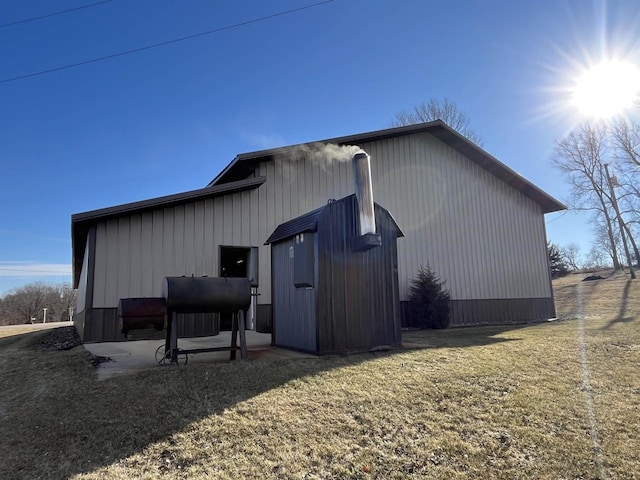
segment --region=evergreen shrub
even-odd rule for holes
[[[444,288],[444,284],[429,267],[423,267],[421,266],[415,279],[413,280],[409,290],[409,301],[411,312],[413,319],[418,327],[422,328],[443,329],[449,327],[450,322],[449,313],[450,293]]]

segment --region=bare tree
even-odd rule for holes
[[[477,145],[482,146],[483,142],[481,138],[470,126],[471,121],[467,115],[462,111],[458,107],[453,101],[446,98],[442,101],[431,98],[428,103],[422,102],[409,111],[403,110],[397,113],[394,120],[392,121],[391,126],[395,127],[415,124],[438,120],[442,120],[449,126]]]
[[[640,266],[640,251],[638,245],[635,240],[635,236],[633,235],[632,230],[629,225],[629,223],[625,223],[623,226],[624,228],[624,232],[627,236],[631,244],[635,258],[636,264]]]
[[[601,217],[596,217],[593,222],[594,238],[593,247],[600,251],[604,257],[610,259],[602,264],[613,265],[614,269],[622,269],[622,264],[620,261],[619,253],[622,249],[620,243],[620,238],[616,231],[614,234],[614,243],[612,244],[609,237],[609,229],[606,224],[606,221]]]
[[[634,223],[640,223],[639,212],[640,208],[640,123],[634,120],[620,117],[611,122],[610,130],[611,134],[611,142],[614,149],[614,157],[616,161],[614,164],[615,172],[614,186],[620,187],[623,193],[618,195],[618,200],[628,208],[636,216]]]
[[[597,245],[593,245],[588,253],[586,257],[585,264],[585,268],[593,269],[594,268],[602,268],[606,266],[606,255]]]
[[[614,120],[611,124],[611,137],[619,158],[637,167],[640,167],[640,123],[631,119],[620,117]]]
[[[611,199],[609,195],[608,179],[604,170],[604,159],[607,153],[607,131],[605,127],[585,124],[572,132],[566,137],[555,142],[554,156],[553,161],[555,167],[562,172],[569,182],[571,189],[570,207],[577,210],[593,211],[597,219],[601,219],[609,246],[608,246],[615,270],[621,268],[618,258],[618,249],[613,221],[615,217],[611,214]]]
[[[616,174],[611,177],[611,195],[618,199],[615,203],[616,207],[616,219],[620,224],[620,230],[630,244],[636,263],[640,264],[640,252],[634,229],[640,226],[640,168],[636,168],[633,164],[627,162],[627,165],[617,165],[615,170]]]
[[[3,296],[0,303],[0,325],[30,323],[33,317],[40,323],[45,319],[43,309],[47,308],[47,321],[62,321],[69,320],[70,309],[75,305],[77,292],[68,284],[55,285],[42,282],[35,282],[13,290]]]
[[[62,321],[71,320],[77,301],[77,290],[73,288],[70,283],[63,283],[58,286],[59,298],[59,302],[57,305],[57,317],[58,321]]]
[[[637,263],[640,264],[640,252],[637,241],[633,234],[632,225],[640,226],[640,123],[632,119],[619,117],[610,123],[611,141],[614,148],[616,162],[615,169],[615,175],[612,182],[613,186],[618,188],[617,198],[620,209],[620,214],[623,219],[623,230],[630,242]]]
[[[560,249],[562,255],[566,263],[572,271],[580,270],[581,266],[580,267],[581,263],[580,259],[581,255],[580,249],[580,245],[576,243],[572,243]]]

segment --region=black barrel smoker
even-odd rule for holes
[[[165,345],[160,347],[156,353],[156,358],[161,364],[168,360],[173,363],[179,363],[179,356],[186,363],[189,353],[199,353],[230,350],[230,360],[236,359],[236,349],[240,349],[242,359],[247,359],[247,351],[245,325],[248,310],[251,303],[251,289],[250,280],[246,278],[190,277],[166,277],[163,295],[166,301],[167,321],[167,329]],[[184,350],[178,348],[177,322],[179,313],[232,313],[232,328],[231,343],[229,347],[219,347]],[[240,337],[240,347],[237,342],[238,332]]]

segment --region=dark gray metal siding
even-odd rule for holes
[[[401,345],[400,323],[401,319],[398,287],[397,254],[396,241],[401,232],[387,211],[376,205],[375,209],[377,229],[382,239],[382,246],[363,252],[353,251],[352,244],[357,235],[357,208],[355,196],[350,196],[327,206],[318,221],[318,354],[371,349],[377,346],[397,346]]]
[[[521,298],[517,299],[488,299],[466,300],[451,300],[451,325],[456,327],[465,326],[511,324],[543,321],[555,316],[554,302],[552,298]]]
[[[88,230],[87,236],[81,274],[81,281],[79,285],[76,308],[73,318],[74,324],[81,340],[85,342],[85,325],[90,321],[93,305],[95,277],[96,229],[94,226]]]
[[[256,331],[260,333],[272,333],[272,304],[257,304],[256,307]]]
[[[549,298],[522,298],[520,299],[487,299],[465,300],[451,300],[450,305],[450,326],[455,327],[461,327],[485,325],[516,324],[543,321],[555,317],[555,311],[553,299]],[[401,305],[402,309],[402,327],[411,328],[419,326],[411,316],[409,302],[403,301]]]
[[[86,311],[84,310],[81,312],[75,312],[73,316],[73,322],[76,329],[80,338],[80,339],[84,341],[84,331],[85,319]]]
[[[117,314],[117,308],[94,308],[86,312],[84,324],[84,336],[83,340],[85,343],[111,341],[125,340],[124,334],[119,333]]]
[[[83,318],[84,322],[84,342],[102,342],[123,341],[127,340],[120,330],[120,323],[117,313],[117,308],[96,308]],[[217,314],[178,314],[178,333],[179,337],[191,337],[210,336],[219,334],[219,322]],[[135,340],[159,338],[157,333],[152,332],[147,337],[137,334]]]
[[[294,259],[290,254],[294,246],[294,239],[290,238],[272,245],[272,269],[274,277],[273,284],[278,286],[274,289],[272,298],[274,315],[274,343],[278,346],[286,347],[315,353],[317,349],[316,326],[316,297],[318,290],[314,288],[295,288],[294,283]],[[312,238],[316,252],[315,258],[317,262],[317,245],[316,234],[306,234],[308,238]],[[316,265],[316,283],[318,270]]]

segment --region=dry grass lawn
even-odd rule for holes
[[[393,352],[277,361],[255,361],[161,368],[97,382],[85,349],[50,352],[37,348],[43,331],[0,339],[0,478],[148,479],[155,478],[452,478],[557,479],[640,478],[640,444],[636,438],[640,419],[640,281],[629,281],[620,273],[604,280],[580,283],[581,276],[568,276],[554,284],[560,320],[543,324],[405,333],[406,342],[416,348]]]

